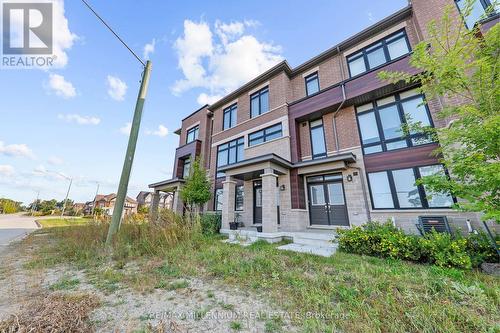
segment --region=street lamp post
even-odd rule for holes
[[[68,188],[65,199],[63,203],[63,205],[61,213],[61,217],[62,219],[65,211],[66,205],[68,198],[69,194],[72,184],[73,179],[71,178],[69,178],[70,182]],[[66,179],[68,179],[67,177]]]

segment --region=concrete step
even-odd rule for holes
[[[307,245],[301,244],[291,243],[281,246],[279,246],[278,249],[283,250],[296,252],[301,253],[305,253],[322,256],[328,257],[335,253],[337,249],[337,245],[330,244],[330,246],[317,246]]]
[[[335,240],[335,234],[331,233],[319,233],[306,232],[302,233],[293,233],[293,243],[302,245],[321,246],[325,246],[327,247],[333,244]]]

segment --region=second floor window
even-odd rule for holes
[[[354,54],[347,57],[347,61],[351,78],[352,77],[356,76],[386,63],[410,52],[410,46],[405,31],[402,31],[387,37],[382,40],[371,45]]]
[[[320,88],[319,85],[319,81],[318,72],[316,72],[312,74],[305,77],[306,95],[309,96],[319,92]]]
[[[199,131],[199,126],[195,126],[187,131],[186,144],[194,141],[198,139]]]
[[[244,158],[244,141],[243,137],[218,146],[217,149],[217,167],[221,167],[227,165],[236,163],[242,161]],[[220,173],[217,173],[218,178],[224,175]]]
[[[417,94],[415,90],[405,92],[387,97],[368,104],[356,107],[359,130],[364,153],[368,154],[414,146],[432,142],[429,138],[410,126],[411,125],[418,124],[422,127],[433,126],[428,108],[424,103],[424,99],[423,95]],[[403,125],[409,126],[409,133],[405,134],[403,129]]]
[[[327,155],[323,123],[322,119],[318,119],[318,120],[310,122],[310,135],[311,139],[312,157],[313,159],[318,158],[326,157]]]
[[[251,118],[252,118],[265,113],[269,111],[269,89],[270,88],[266,87],[251,95],[250,98]]]
[[[272,126],[256,132],[252,133],[248,136],[249,141],[248,145],[251,146],[269,141],[278,138],[282,137],[282,125],[280,122],[279,124]]]
[[[231,128],[235,126],[236,126],[237,118],[237,104],[235,104],[223,110],[223,130]]]
[[[493,1],[487,0],[475,0],[472,5],[471,11],[470,11],[469,15],[465,18],[465,22],[468,29],[473,29],[476,22],[480,20],[485,17],[486,9],[491,6]],[[465,9],[467,2],[466,0],[456,0],[457,5],[461,13],[464,14]],[[497,4],[497,7],[500,7],[500,4]],[[494,8],[494,10],[498,10],[498,8]]]
[[[190,169],[191,165],[191,161],[189,157],[185,159],[184,159],[183,163],[183,167],[182,178],[185,179],[189,177]]]

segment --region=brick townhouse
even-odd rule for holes
[[[213,198],[205,207],[205,211],[219,211],[222,215],[222,232],[227,232],[230,222],[239,222],[245,228],[267,234],[329,229],[363,224],[369,220],[390,220],[409,232],[416,232],[415,223],[420,215],[444,215],[456,227],[464,228],[467,218],[474,224],[480,222],[477,214],[455,212],[450,207],[457,198],[444,194],[429,194],[424,187],[414,185],[416,179],[425,175],[446,172],[431,152],[439,145],[420,133],[413,133],[408,137],[403,137],[400,126],[410,120],[437,127],[447,126],[448,122],[435,116],[446,103],[457,103],[443,99],[427,100],[412,86],[401,83],[394,85],[380,80],[377,75],[381,71],[403,71],[418,73],[409,64],[410,55],[416,44],[428,37],[427,25],[431,20],[440,18],[446,6],[451,6],[455,23],[472,27],[489,4],[489,0],[477,0],[471,17],[464,21],[460,12],[465,1],[441,0],[412,0],[406,7],[298,66],[293,68],[283,61],[213,104],[203,106],[182,120],[182,127],[175,132],[181,137],[176,152],[172,179],[151,184],[156,194],[163,191],[174,193],[173,208],[180,213],[184,208],[178,194],[194,158],[199,157],[207,171],[213,186]],[[498,22],[498,14],[479,21],[484,31]]]

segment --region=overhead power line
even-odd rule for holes
[[[90,5],[86,0],[82,0],[82,1],[88,8],[112,33],[129,51],[145,68],[146,64],[143,61],[126,43],[105,21]]]

